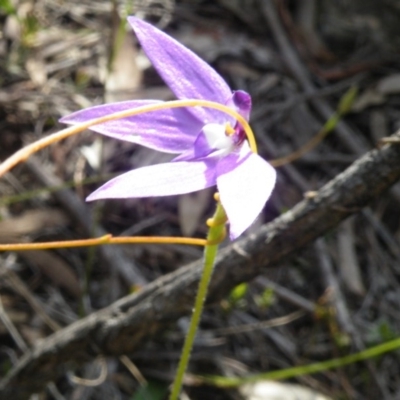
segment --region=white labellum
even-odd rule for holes
[[[219,150],[223,151],[218,153],[222,156],[229,154],[234,148],[234,144],[231,138],[226,133],[226,129],[225,125],[214,123],[209,123],[203,127],[203,132],[206,138],[208,144],[212,149]]]

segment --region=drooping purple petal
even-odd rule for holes
[[[156,69],[165,82],[179,99],[204,99],[232,106],[230,101],[232,93],[229,87],[220,75],[210,66],[187,48],[163,32],[151,25],[135,17],[128,17],[128,21],[134,30],[142,47]],[[216,110],[207,108],[197,109],[192,112],[206,123],[212,122],[221,123],[233,120],[230,117]]]
[[[86,198],[89,201],[108,198],[133,198],[174,195],[188,193],[196,191],[212,186],[216,184],[215,170],[216,166],[216,160],[209,160],[186,162],[166,163],[149,166],[130,171],[111,180],[106,183]]]
[[[175,108],[149,112],[126,118],[110,121],[106,123],[93,126],[89,129],[116,139],[123,140],[142,145],[149,148],[169,153],[179,153],[188,149],[192,146],[197,136],[203,125],[201,121],[196,118],[184,108]],[[61,119],[60,122],[68,124],[76,124],[117,112],[148,105],[162,103],[161,101],[153,100],[133,100],[96,106],[76,112]]]
[[[243,143],[240,153],[232,153],[220,160],[217,166],[217,185],[220,195],[222,204],[227,214],[230,224],[230,238],[233,240],[239,236],[251,225],[262,210],[266,202],[270,195],[275,184],[276,174],[274,168],[259,156],[251,152],[247,143]]]

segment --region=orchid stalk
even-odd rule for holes
[[[213,219],[209,222],[210,230],[204,252],[204,268],[197,295],[193,314],[170,398],[176,400],[179,395],[205,300],[219,244],[224,237],[225,221],[229,221],[230,239],[235,240],[250,226],[262,210],[274,187],[276,174],[272,166],[252,151],[247,141],[243,125],[230,115],[211,108],[169,108],[147,113],[131,118],[124,118],[93,126],[91,129],[106,136],[139,144],[155,150],[178,155],[171,162],[132,170],[107,182],[88,197],[88,201],[109,198],[122,198],[178,195],[199,190],[216,185],[219,193],[217,209]],[[128,21],[132,27],[143,49],[160,75],[179,100],[188,99],[209,100],[226,106],[248,121],[251,110],[251,96],[243,91],[232,91],[220,75],[195,54],[166,34],[138,18],[129,17]],[[147,105],[157,106],[161,102],[154,100],[134,100],[102,105],[83,110],[63,118],[61,122],[72,124],[81,123],[105,115]]]
[[[242,90],[232,91],[220,75],[190,50],[163,32],[135,17],[129,17],[128,21],[135,33],[143,49],[158,72],[178,99],[170,102],[155,100],[135,100],[101,105],[82,110],[62,118],[62,122],[73,126],[31,145],[17,153],[0,166],[0,175],[34,152],[54,142],[75,134],[87,128],[109,137],[142,145],[151,149],[177,155],[171,162],[135,169],[110,180],[90,195],[87,200],[132,198],[177,195],[217,186],[218,192],[216,196],[217,206],[214,217],[207,221],[209,231],[206,241],[187,238],[167,238],[165,242],[171,243],[179,239],[186,239],[186,244],[204,245],[204,268],[195,302],[195,307],[171,395],[170,400],[177,400],[179,395],[206,297],[219,245],[225,237],[226,231],[225,224],[229,223],[229,235],[231,240],[237,239],[254,221],[261,212],[275,185],[276,173],[273,167],[258,155],[253,134],[248,124],[251,110],[251,96]],[[89,245],[97,244],[117,243],[118,239],[108,235],[91,241]],[[81,240],[70,245],[86,245]],[[133,243],[141,242],[139,238],[132,238]],[[162,242],[162,238],[154,238],[156,242]],[[60,243],[53,243],[54,248],[59,247]],[[122,238],[121,243],[130,238]]]

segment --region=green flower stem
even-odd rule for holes
[[[273,371],[257,374],[242,378],[236,378],[216,376],[197,377],[198,379],[207,384],[225,388],[232,388],[259,381],[268,380],[279,380],[295,378],[295,377],[323,372],[331,369],[338,368],[351,364],[376,357],[380,356],[386,353],[400,349],[400,338],[398,338],[375,346],[356,353],[345,356],[340,358],[336,358],[325,361]]]
[[[179,364],[169,399],[172,400],[178,400],[182,385],[184,375],[188,365],[194,341],[202,313],[210,281],[212,276],[214,264],[218,249],[219,244],[205,245],[204,252],[204,266],[197,293],[191,321],[185,340]],[[224,235],[226,216],[224,209],[218,201],[216,210],[212,220],[213,222],[223,221],[223,223],[210,227],[207,237],[207,240],[212,243],[218,243]]]
[[[333,114],[326,122],[317,134],[309,141],[293,152],[287,155],[270,161],[270,164],[275,167],[279,167],[295,161],[310,151],[322,141],[326,136],[332,132],[343,117],[350,112],[357,95],[358,91],[357,87],[351,87],[342,97],[336,110]]]

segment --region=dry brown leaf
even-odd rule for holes
[[[40,340],[44,339],[45,337],[45,333],[41,330],[37,329],[36,327],[32,327],[28,325],[22,325],[18,327],[23,337],[30,345],[34,345],[35,344]]]
[[[396,73],[398,74],[393,74],[385,77],[380,80],[377,85],[377,91],[382,94],[385,95],[396,94],[400,93],[400,73]]]
[[[53,209],[47,210],[30,210],[18,217],[8,219],[0,222],[0,243],[13,243],[26,241],[25,236],[40,232],[44,229],[53,228],[67,224],[67,218],[61,211]],[[72,269],[65,261],[54,253],[47,251],[21,251],[17,253],[27,262],[34,265],[56,285],[66,290],[74,297],[79,297],[81,293],[79,281]]]
[[[27,322],[29,317],[28,313],[24,311],[15,310],[11,307],[14,307],[14,298],[11,297],[6,295],[1,295],[1,301],[3,304],[5,311],[6,312],[8,317],[12,322],[13,324],[17,325]],[[1,321],[0,322],[0,334],[4,334],[8,332],[6,327],[3,325]]]
[[[76,275],[68,264],[60,257],[49,251],[18,251],[19,256],[35,266],[49,279],[57,286],[66,290],[71,295],[76,298],[79,298],[81,294],[81,289],[79,281]]]
[[[205,210],[209,203],[211,193],[213,189],[207,189],[197,192],[183,195],[179,197],[178,209],[179,219],[180,226],[184,236],[190,236],[194,233]]]
[[[247,384],[240,388],[240,391],[246,400],[330,400],[332,399],[310,388],[301,385],[267,381],[262,381],[251,384]]]
[[[20,216],[0,221],[0,243],[14,242],[23,236],[36,233],[44,229],[53,228],[67,224],[67,217],[61,211],[54,209],[47,209],[45,210],[29,210],[25,212]]]
[[[3,33],[6,38],[16,41],[19,41],[21,36],[21,30],[22,32],[21,24],[17,16],[15,15],[9,15],[6,20],[4,26]]]
[[[385,95],[381,92],[373,88],[369,88],[360,94],[354,102],[351,109],[354,112],[360,112],[369,107],[383,104],[385,101]]]
[[[359,296],[365,295],[365,288],[362,281],[359,263],[355,249],[353,226],[352,219],[344,221],[339,230],[338,245],[338,252],[339,258],[338,263],[342,279],[348,289],[353,293]]]
[[[381,139],[390,135],[389,125],[388,120],[388,116],[386,112],[380,109],[372,109],[369,115],[369,121],[370,131],[375,143],[379,143]]]
[[[108,74],[105,83],[105,103],[118,101],[129,100],[133,97],[132,93],[136,91],[140,85],[142,78],[142,72],[136,63],[137,57],[137,50],[133,42],[133,35],[129,32],[125,32],[121,43],[116,43],[114,46],[116,52],[112,63],[111,70]]]
[[[31,80],[35,86],[43,86],[47,81],[47,74],[45,64],[43,60],[39,54],[34,54],[34,56],[27,59],[25,66]]]
[[[361,94],[357,98],[352,107],[352,112],[359,112],[363,110],[368,107],[380,105],[384,103],[387,96],[400,93],[400,73],[387,76],[381,79],[374,87],[370,87]]]

